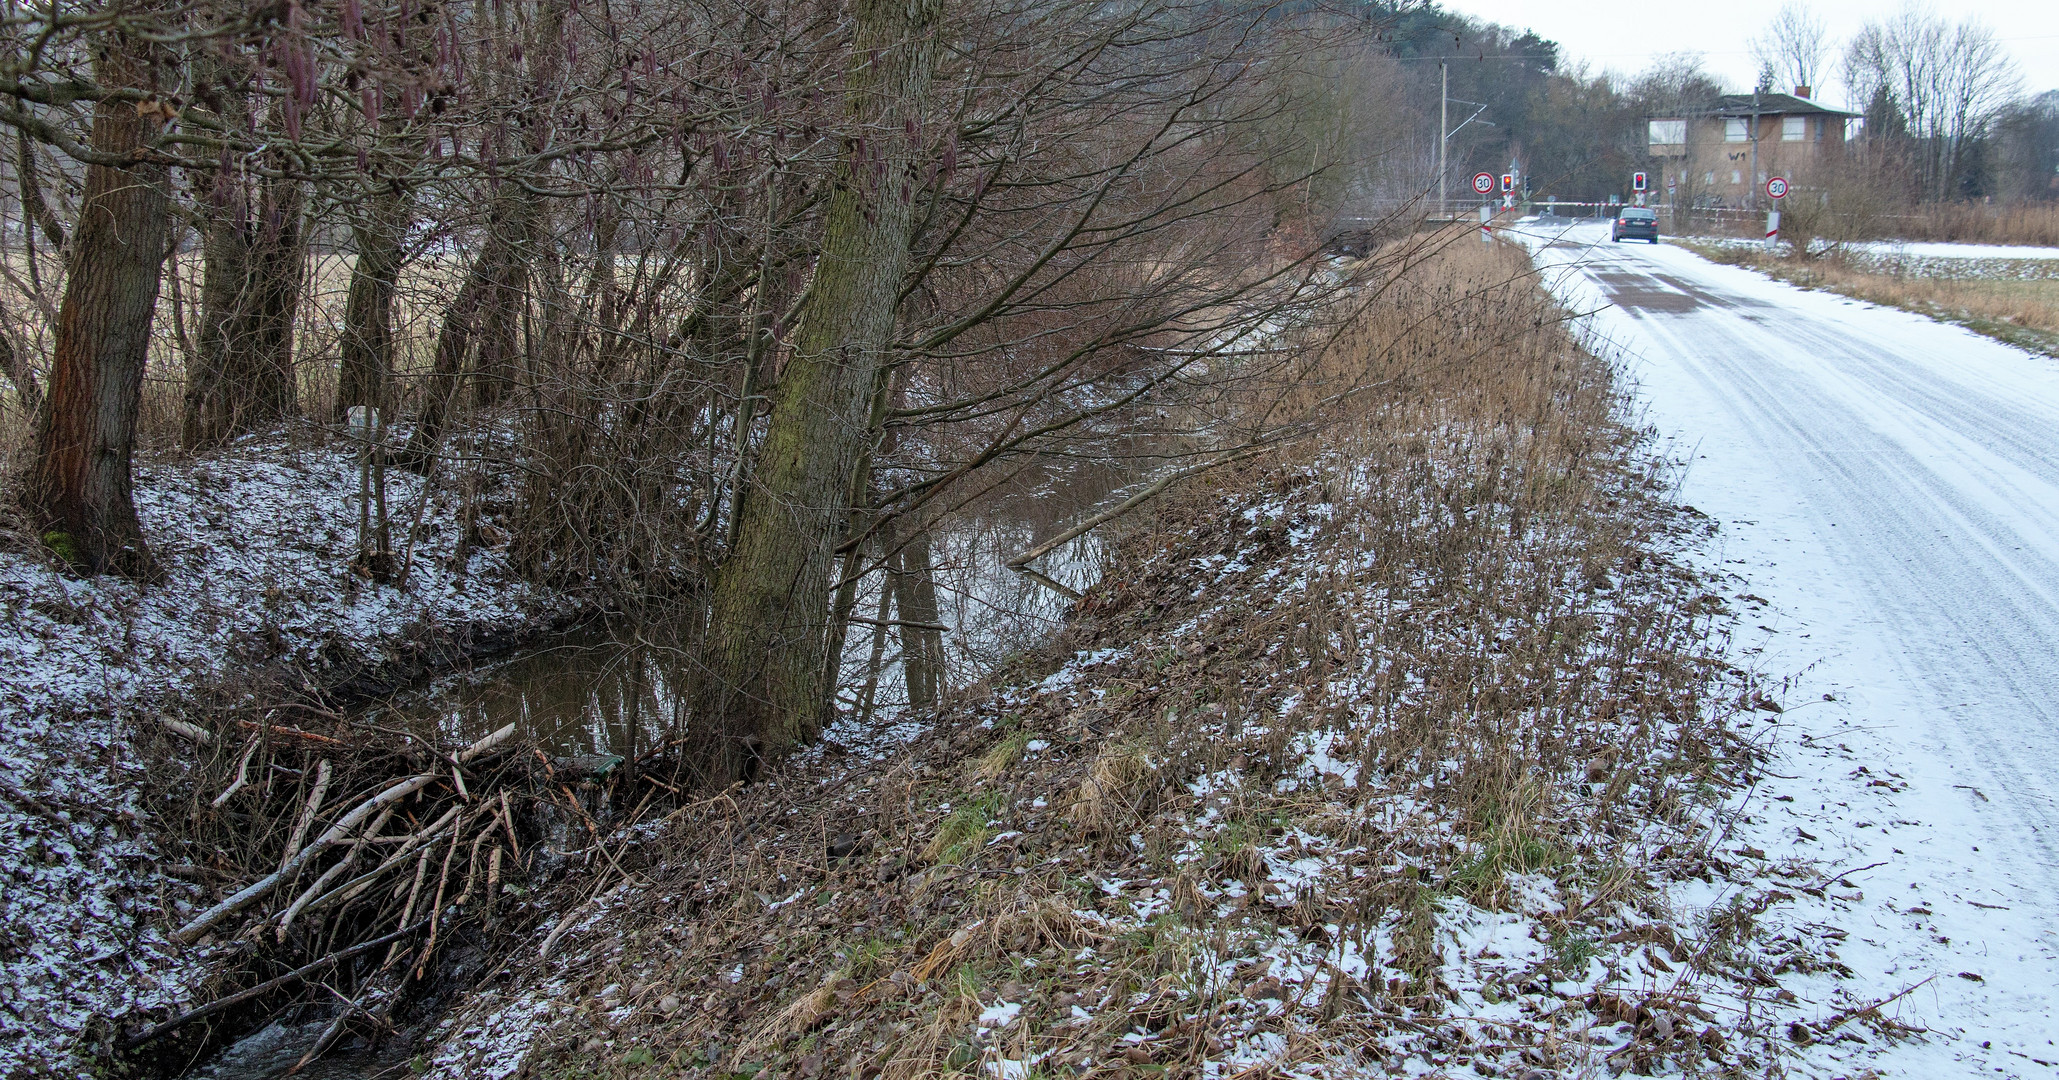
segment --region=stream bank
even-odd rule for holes
[[[33,537],[12,533],[0,547],[0,875],[0,926],[0,1075],[87,1075],[125,1020],[190,1006],[210,965],[169,942],[166,923],[200,900],[213,879],[204,867],[173,876],[161,841],[178,820],[194,767],[237,752],[242,742],[196,747],[164,726],[286,699],[316,705],[387,690],[495,651],[515,648],[578,622],[594,605],[576,594],[534,587],[515,577],[504,550],[481,544],[458,566],[459,508],[439,496],[427,499],[405,586],[376,585],[352,573],[357,475],[353,449],[315,425],[298,425],[212,453],[140,462],[134,492],[142,525],[164,572],[155,583],[73,578],[48,561]],[[397,505],[419,499],[421,480],[397,471],[390,484]]]
[[[1466,248],[1415,296],[1405,292],[1346,346],[1391,388],[1358,423],[1303,450],[1196,479],[1122,532],[1105,577],[1076,607],[1062,632],[924,716],[839,726],[735,796],[683,804],[659,827],[624,838],[618,870],[461,999],[424,1054],[438,1077],[785,1076],[901,1080],[944,1073],[1001,1077],[1457,1074],[1532,1078],[1627,1072],[1766,1075],[1782,1066],[1792,1009],[1776,975],[1835,963],[1835,939],[1807,934],[1768,941],[1755,920],[1816,881],[1817,867],[1762,868],[1720,845],[1739,790],[1755,781],[1764,757],[1743,717],[1764,698],[1725,655],[1732,584],[1693,565],[1714,523],[1668,499],[1671,472],[1630,424],[1614,370],[1567,335],[1510,250]]]
[[[682,660],[675,628],[626,633],[593,618],[593,598],[535,587],[515,577],[490,516],[480,521],[467,562],[458,566],[460,508],[431,492],[405,586],[376,585],[350,572],[356,482],[353,448],[310,426],[250,439],[219,453],[150,462],[138,468],[136,502],[165,574],[150,584],[70,578],[24,538],[0,552],[0,671],[0,776],[0,867],[13,881],[0,903],[11,936],[0,954],[0,1071],[85,1075],[140,1018],[163,1018],[218,995],[223,959],[171,943],[166,931],[235,878],[236,866],[187,837],[231,775],[255,725],[341,736],[374,724],[459,744],[514,721],[524,742],[554,758],[639,752],[660,742],[672,723],[670,683]],[[1022,502],[1030,512],[975,514],[934,545],[955,678],[1050,632],[1065,601],[1003,568],[1001,560],[1042,537],[1120,478],[1096,468],[1087,482],[1040,475],[1043,497]],[[1082,588],[1093,583],[1095,540],[1072,543],[1047,562],[1052,572]],[[421,499],[419,479],[397,470],[390,479],[396,504]],[[862,668],[874,635],[856,633],[849,660]],[[258,1041],[283,1053],[300,1042],[280,1030]],[[897,707],[892,676],[875,703],[882,712]],[[198,745],[180,733],[213,728],[221,735]]]

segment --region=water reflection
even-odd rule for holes
[[[522,733],[559,755],[607,754],[633,758],[666,740],[687,738],[684,696],[692,680],[691,627],[661,624],[633,628],[596,626],[575,630],[537,651],[440,681],[367,710],[379,722],[432,731],[447,741],[469,740],[513,722]],[[1011,654],[1040,642],[1057,628],[1070,599],[1005,566],[1006,559],[1058,535],[1130,478],[1112,464],[1074,461],[1034,473],[944,523],[930,534],[930,559],[935,582],[946,687],[973,682]],[[838,692],[838,708],[891,716],[909,702],[904,649],[891,602],[881,605],[887,574],[877,571],[863,579],[846,643]],[[1043,574],[1082,592],[1100,579],[1103,541],[1092,533],[1063,545],[1037,562]]]

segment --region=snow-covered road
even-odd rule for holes
[[[1918,316],[1783,285],[1743,269],[1714,265],[1679,247],[1608,243],[1604,228],[1524,236],[1561,297],[1591,315],[1592,330],[1620,350],[1649,408],[1649,420],[1689,462],[1681,497],[1722,522],[1722,558],[1762,673],[1795,676],[1772,728],[1785,755],[1752,797],[1737,848],[1812,859],[1833,870],[1822,899],[1802,895],[1781,919],[1832,924],[1846,933],[1836,956],[1855,976],[1803,976],[1803,1015],[1826,1019],[1914,986],[1880,1012],[1932,1034],[1908,1041],[1882,1038],[1877,1026],[1847,1022],[1803,1054],[1803,1073],[1850,1076],[1869,1068],[1904,1077],[2059,1075],[2059,481],[2059,364]]]

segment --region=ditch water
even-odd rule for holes
[[[682,715],[693,659],[687,627],[657,622],[632,632],[597,625],[576,629],[529,651],[363,707],[360,719],[434,735],[446,742],[468,741],[512,723],[519,733],[557,756],[631,756],[662,741],[692,736]],[[1038,644],[1057,628],[1070,598],[1006,566],[1006,560],[1053,537],[1091,512],[1130,478],[1105,465],[1074,463],[981,508],[962,513],[931,535],[931,561],[943,638],[947,685],[963,685],[991,670],[1013,652]],[[327,1020],[318,1017],[302,1024],[277,1020],[240,1040],[206,1065],[186,1075],[195,1080],[270,1080],[291,1067],[313,1044]],[[374,1047],[344,1045],[294,1075],[324,1080],[412,1075],[405,1039]],[[1042,574],[1081,592],[1101,576],[1104,544],[1091,534],[1068,542],[1036,562]],[[853,622],[846,645],[839,696],[844,709],[854,708],[874,654],[876,625]],[[907,706],[897,639],[890,630],[881,642],[876,714],[891,715]],[[856,611],[869,619],[879,614],[884,574],[872,574],[861,588]]]
[[[692,676],[691,627],[661,621],[637,627],[591,625],[571,631],[532,650],[367,706],[362,718],[435,735],[447,742],[466,742],[511,723],[524,736],[558,755],[634,755],[663,741],[685,737],[684,697]],[[1076,462],[1063,472],[1047,472],[1034,484],[956,517],[931,534],[931,556],[949,686],[965,685],[991,670],[1012,653],[1036,644],[1056,629],[1070,598],[1005,565],[1006,560],[1049,539],[1089,513],[1129,478],[1107,466]],[[857,708],[875,648],[875,634],[885,634],[874,714],[889,715],[906,706],[907,696],[897,632],[876,626],[885,574],[875,572],[861,586],[854,620],[847,637],[839,688],[840,709]],[[1063,545],[1036,562],[1038,570],[1071,589],[1083,591],[1100,579],[1104,544],[1092,533]]]

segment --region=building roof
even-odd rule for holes
[[[1762,92],[1757,94],[1728,94],[1719,96],[1714,102],[1700,111],[1701,115],[1737,116],[1742,115],[1822,115],[1846,117],[1858,117],[1862,113],[1830,108],[1813,100],[1786,93]]]

